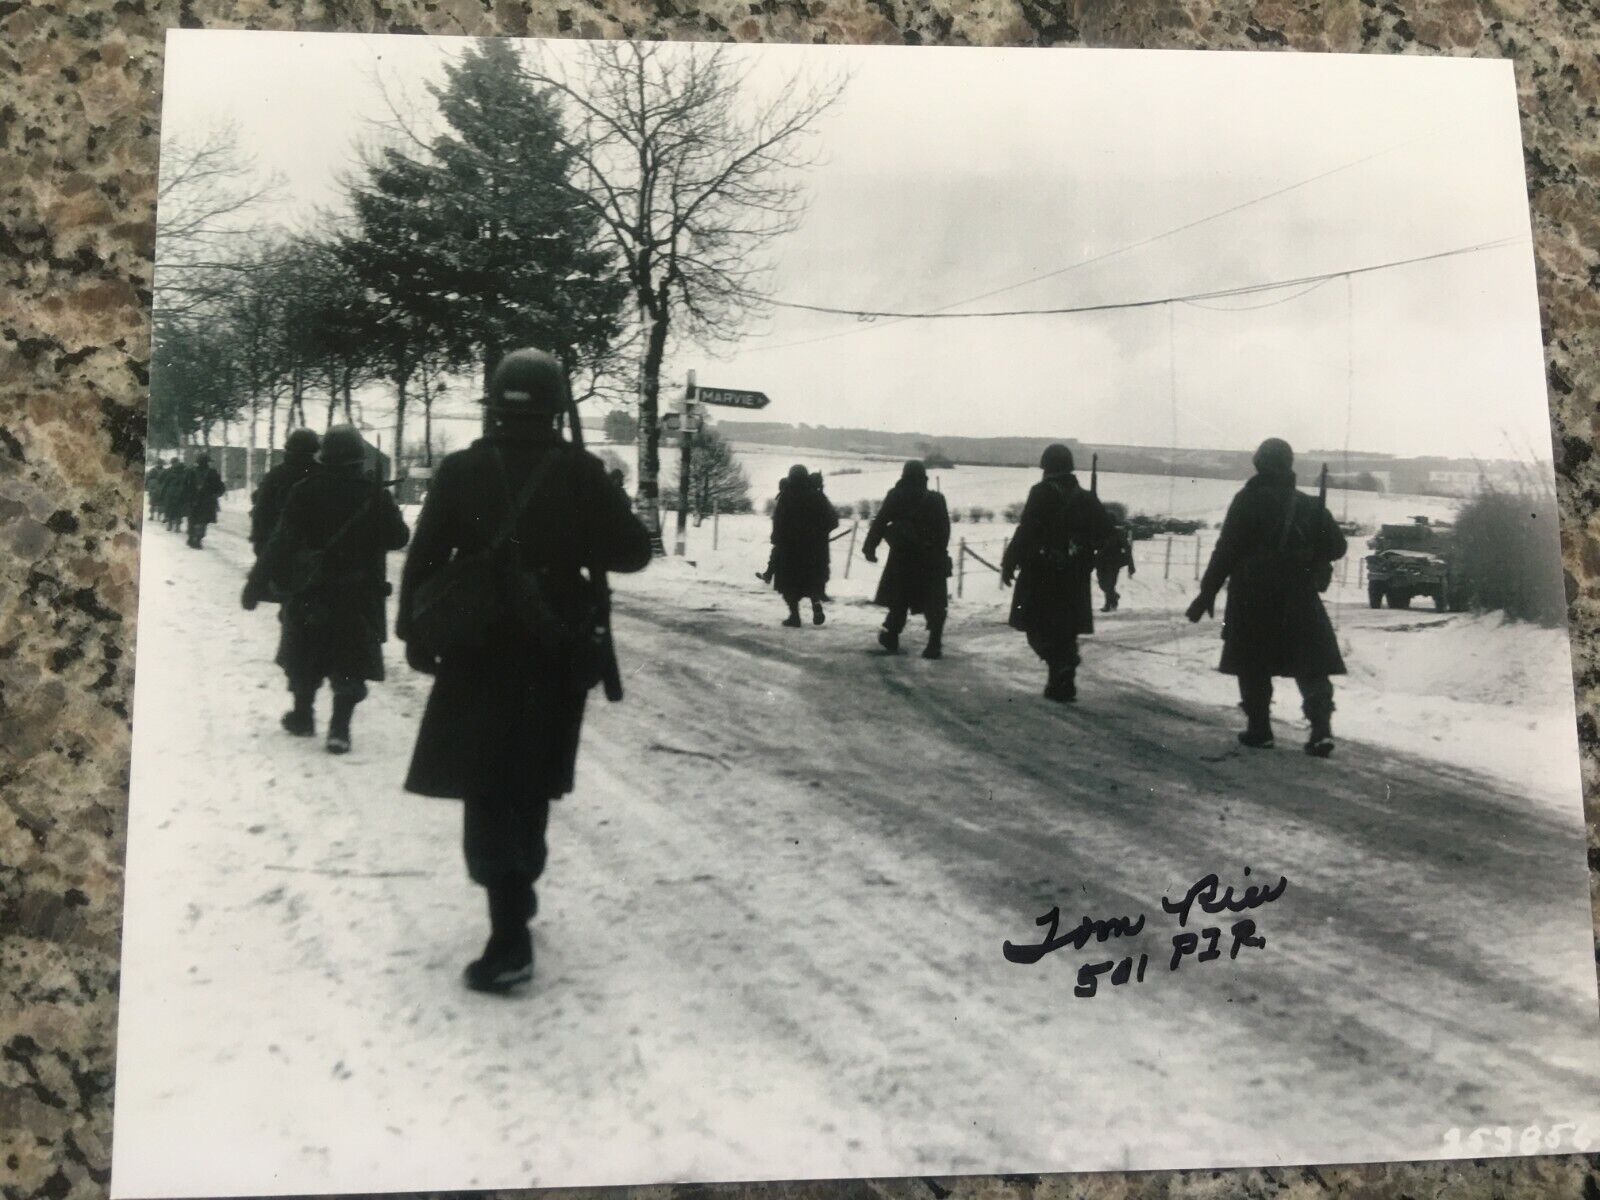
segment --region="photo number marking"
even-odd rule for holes
[[[1584,1123],[1562,1122],[1546,1126],[1532,1123],[1518,1132],[1513,1126],[1477,1127],[1465,1132],[1459,1127],[1450,1127],[1442,1137],[1442,1150],[1447,1157],[1476,1157],[1487,1154],[1504,1155],[1532,1155],[1566,1150],[1585,1153],[1596,1143],[1589,1129]]]

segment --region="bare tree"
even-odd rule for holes
[[[249,158],[238,147],[236,131],[230,126],[219,126],[195,137],[174,136],[164,145],[158,186],[157,267],[155,278],[155,309],[173,319],[184,319],[225,298],[237,276],[260,263],[244,246],[252,231],[244,216],[272,195],[278,185],[276,178],[262,178]]]
[[[724,513],[747,512],[751,510],[750,481],[733,448],[716,429],[708,427],[695,436],[689,476],[689,495],[697,527],[714,508]]]
[[[804,208],[799,172],[812,164],[813,124],[842,94],[844,79],[815,81],[795,76],[766,99],[755,95],[747,74],[721,47],[623,43],[586,43],[572,72],[536,59],[524,60],[529,79],[561,97],[574,164],[570,181],[577,199],[594,210],[622,262],[632,289],[638,323],[639,505],[660,551],[658,418],[661,370],[670,336],[681,335],[703,345],[734,338],[745,320],[763,310],[768,266],[760,252],[772,241],[797,227]]]

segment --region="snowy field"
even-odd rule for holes
[[[899,477],[904,459],[889,460],[795,448],[735,444],[734,448],[751,481],[758,509],[762,498],[776,494],[779,482],[795,462],[824,472],[827,492],[837,505],[866,499],[879,500]],[[1123,502],[1131,513],[1159,514],[1217,522],[1241,482],[1233,480],[1101,473],[1099,491],[1102,500]],[[945,494],[952,509],[966,510],[977,504],[1000,513],[1011,503],[1023,501],[1040,474],[1035,470],[994,466],[964,466],[929,471],[931,483]],[[1329,509],[1338,519],[1350,519],[1372,527],[1381,522],[1407,521],[1414,513],[1448,521],[1456,502],[1450,499],[1334,489],[1329,492]],[[1302,489],[1313,488],[1320,462],[1300,463]],[[1078,463],[1080,484],[1089,485],[1089,463]],[[628,448],[610,447],[620,453]]]
[[[113,1186],[118,1197],[618,1184],[657,1181],[1136,1169],[1413,1158],[1468,1153],[1454,1129],[1571,1125],[1600,1144],[1593,1031],[1595,992],[1569,670],[1563,634],[1469,616],[1367,609],[1352,580],[1333,600],[1351,674],[1339,684],[1338,753],[1325,763],[1299,755],[1297,702],[1279,693],[1280,751],[1241,752],[1230,681],[1214,673],[1218,625],[1183,622],[1194,570],[1140,543],[1140,572],[1086,646],[1078,706],[1045,705],[1040,667],[1004,622],[1006,594],[979,568],[955,603],[943,662],[875,654],[877,568],[836,548],[828,625],[781,629],[782,602],[752,576],[766,563],[766,518],[725,518],[689,531],[689,554],[617,580],[616,623],[627,702],[592,701],[576,795],[556,808],[536,934],[539,973],[529,994],[509,1001],[464,992],[457,975],[483,939],[482,901],[459,865],[459,808],[400,791],[427,685],[386,645],[389,678],[356,713],[354,753],[340,760],[280,733],[275,612],[236,604],[249,553],[237,494],[201,553],[150,528],[142,564]],[[1164,930],[1127,948],[1151,956],[1150,981],[1075,998],[1075,971],[1097,948],[1021,967],[1001,957],[1002,940],[1034,941],[1040,913],[1160,915],[1159,900],[1212,870],[1236,882],[1247,865],[1291,881],[1283,899],[1259,914],[1266,949],[1168,973]],[[942,472],[945,494],[997,508],[1025,493],[1031,472]],[[837,501],[882,493],[898,463],[828,478]],[[1102,495],[1151,511],[1167,482],[1104,477]],[[1178,481],[1201,516],[1216,519],[1234,485]],[[749,457],[760,493],[796,456]],[[1413,501],[1364,497],[1406,516]]]

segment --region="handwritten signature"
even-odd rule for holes
[[[1222,958],[1222,925],[1187,928],[1196,908],[1205,914],[1241,913],[1262,907],[1279,899],[1289,886],[1285,876],[1272,885],[1247,885],[1237,894],[1232,886],[1224,887],[1216,873],[1209,873],[1194,882],[1177,900],[1162,896],[1161,911],[1176,916],[1180,931],[1172,935],[1169,971],[1177,971],[1186,957],[1202,963]],[[1066,932],[1062,932],[1060,907],[1054,907],[1034,922],[1049,929],[1040,941],[1029,945],[1004,941],[1001,952],[1008,961],[1024,965],[1037,963],[1047,955],[1068,947],[1081,952],[1093,942],[1135,937],[1145,930],[1146,918],[1143,913],[1098,918],[1087,915]],[[1073,992],[1079,997],[1097,995],[1100,976],[1108,974],[1111,986],[1144,981],[1149,959],[1148,951],[1134,957],[1131,953],[1121,959],[1081,963]],[[1253,918],[1243,918],[1228,925],[1228,959],[1235,960],[1242,949],[1264,949],[1268,943]]]

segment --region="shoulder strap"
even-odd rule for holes
[[[514,499],[510,496],[509,485],[501,455],[497,447],[491,447],[502,489],[506,493],[508,505],[507,513],[499,529],[487,548],[491,552],[499,550],[511,537],[523,513],[543,482],[559,453],[559,447],[552,449],[536,462],[519,493]]]
[[[1285,514],[1278,541],[1277,550],[1281,553],[1287,548],[1290,532],[1294,525],[1295,513],[1298,501],[1298,489],[1290,488]]]
[[[325,552],[331,549],[349,533],[354,527],[371,509],[381,491],[381,485],[374,485],[374,490],[370,492],[366,499],[333,535],[320,549]]]

